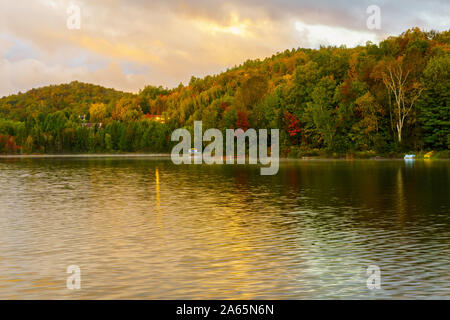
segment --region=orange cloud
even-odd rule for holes
[[[97,37],[93,37],[84,35],[84,36],[74,38],[75,43],[76,42],[84,48],[107,57],[114,58],[123,59],[140,63],[147,63],[162,64],[162,60],[159,57],[144,50],[125,43],[119,42],[112,43],[104,38]]]

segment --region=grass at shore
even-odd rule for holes
[[[400,152],[378,153],[374,151],[359,151],[343,153],[333,152],[325,150],[318,149],[308,150],[303,150],[299,148],[292,148],[285,153],[285,155],[288,158],[298,159],[305,158],[330,159],[403,159],[406,154],[412,154],[416,155],[416,159],[450,159],[450,150],[445,150],[433,152],[430,158],[424,157],[431,151],[420,151]]]

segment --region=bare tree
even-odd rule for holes
[[[412,77],[410,77],[410,70],[406,70],[402,62],[402,58],[386,64],[382,75],[383,83],[395,99],[393,114],[396,124],[396,129],[398,137],[398,142],[402,143],[402,133],[405,123],[406,118],[410,113],[423,91],[423,87],[421,87],[418,81],[413,81]]]

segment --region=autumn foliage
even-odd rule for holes
[[[390,37],[376,44],[370,42],[354,48],[338,47],[322,47],[316,50],[299,48],[277,53],[264,59],[248,60],[219,74],[202,78],[192,77],[189,82],[170,89],[161,87],[147,86],[137,94],[127,93],[79,82],[35,89],[0,99],[0,153],[140,152],[170,151],[172,146],[170,139],[171,131],[180,128],[192,129],[194,121],[203,121],[203,128],[236,129],[280,129],[280,144],[282,151],[293,149],[331,151],[335,153],[353,153],[358,151],[382,154],[416,150],[449,150],[450,142],[450,31],[436,32],[413,28],[395,37]]]
[[[300,126],[300,122],[296,116],[288,112],[285,113],[285,118],[287,129],[287,131],[292,140],[294,144],[299,139],[296,139],[302,131]]]
[[[237,113],[237,120],[235,124],[236,129],[237,128],[242,129],[245,131],[249,129],[250,127],[250,125],[247,118],[247,113],[246,115],[245,111],[240,111],[238,112]]]

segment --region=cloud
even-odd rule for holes
[[[377,42],[377,35],[372,32],[366,31],[356,31],[347,29],[340,27],[332,27],[324,25],[308,25],[299,21],[298,20],[295,24],[296,29],[302,34],[308,44],[313,47],[318,47],[321,45],[333,45],[337,46],[344,45],[348,47],[354,47],[358,45],[364,45],[368,41]]]
[[[137,91],[147,84],[173,86],[189,81],[191,75],[200,76],[217,73],[251,58],[263,58],[276,52],[295,47],[317,47],[321,45],[344,45],[351,46],[370,40],[376,42],[386,36],[399,33],[413,26],[441,30],[448,29],[449,1],[440,0],[427,1],[409,0],[390,1],[378,0],[355,0],[343,1],[321,0],[310,1],[296,0],[248,0],[244,2],[235,0],[222,1],[214,0],[167,0],[163,1],[131,0],[37,0],[0,0],[0,94],[10,94],[37,86],[78,80],[105,85],[128,91]],[[381,6],[382,30],[374,32],[366,29],[367,7],[373,4]],[[81,30],[70,30],[66,27],[67,9],[72,2],[81,8]]]
[[[11,62],[2,58],[0,61],[0,97],[19,91],[23,92],[32,88],[44,86],[50,84],[67,83],[76,80],[98,84],[111,88],[119,88],[126,91],[132,92],[136,92],[150,81],[149,77],[141,74],[125,74],[121,66],[115,63],[111,63],[104,68],[93,71],[91,71],[84,67],[68,68],[61,65],[47,65],[35,59],[26,59],[15,62]]]

